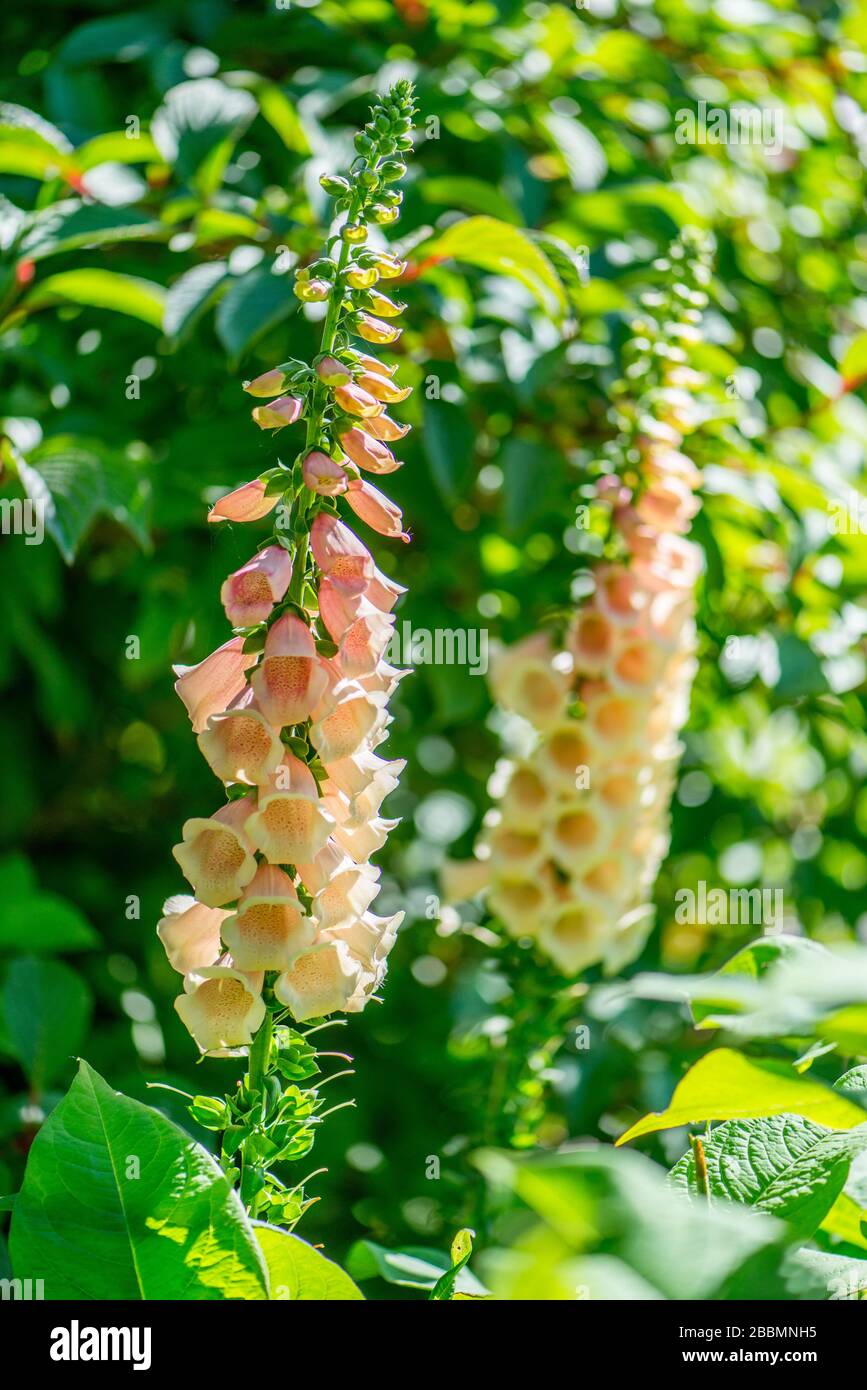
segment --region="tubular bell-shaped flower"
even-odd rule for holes
[[[611,415],[618,434],[597,467],[596,502],[611,517],[607,552],[595,572],[595,589],[562,631],[539,631],[495,655],[491,665],[491,687],[501,706],[523,717],[536,733],[531,752],[492,779],[498,807],[489,814],[475,862],[447,866],[443,884],[454,902],[482,890],[510,936],[529,940],[567,976],[601,962],[607,971],[617,970],[640,951],[653,918],[646,901],[669,843],[669,807],[681,745],[676,736],[687,717],[691,684],[696,669],[693,586],[701,567],[701,551],[685,535],[699,506],[700,472],[679,446],[701,418],[689,393],[705,382],[698,372],[680,378],[690,331],[707,302],[708,248],[696,241],[689,256],[680,243],[657,268],[678,282],[670,290],[643,297],[643,318],[636,323],[626,379],[643,383],[639,396],[625,383]]]
[[[266,432],[305,424],[295,455],[219,498],[207,516],[210,522],[254,523],[274,513],[274,532],[250,560],[225,579],[219,596],[235,635],[197,666],[176,669],[177,683],[205,759],[226,787],[228,800],[214,815],[187,820],[174,855],[197,895],[168,900],[158,930],[171,963],[185,978],[176,1009],[203,1052],[224,1056],[249,1048],[249,1069],[244,1086],[224,1103],[232,1111],[231,1146],[221,1154],[226,1171],[236,1171],[247,1210],[290,1225],[304,1205],[262,1166],[263,1124],[275,1157],[301,1157],[312,1111],[280,1090],[293,1071],[280,1066],[281,1052],[305,1041],[282,1020],[300,1023],[339,1011],[359,1012],[380,985],[402,915],[379,919],[369,910],[379,891],[379,871],[368,862],[396,823],[379,813],[404,764],[374,754],[390,723],[387,704],[402,674],[385,660],[395,624],[391,611],[404,589],[378,569],[368,548],[337,515],[340,497],[378,535],[408,541],[399,508],[358,474],[360,468],[383,475],[401,467],[387,445],[407,432],[384,412],[410,395],[394,379],[396,364],[384,364],[361,349],[357,339],[389,344],[400,336],[391,321],[404,307],[375,289],[379,280],[398,278],[406,266],[382,248],[367,248],[367,226],[396,221],[414,108],[410,83],[398,82],[356,139],[357,157],[347,179],[322,176],[341,219],[322,259],[295,271],[295,292],[301,303],[325,303],[320,350],[311,364],[291,360],[260,372],[244,387],[257,401],[252,418]],[[286,1139],[293,1106],[304,1116]]]

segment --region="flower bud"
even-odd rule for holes
[[[374,262],[381,278],[386,280],[397,278],[403,275],[407,267],[407,262],[401,260],[390,253],[382,252],[376,254]]]
[[[320,279],[307,280],[297,279],[292,291],[301,302],[322,302],[327,299],[330,293],[331,287],[327,281]]]
[[[276,430],[296,422],[302,413],[303,402],[295,396],[285,395],[273,401],[268,405],[254,408],[252,415],[254,420],[260,428]]]
[[[406,308],[405,304],[395,302],[386,296],[377,291],[373,290],[367,296],[369,307],[377,314],[386,319],[398,316]]]
[[[352,289],[369,289],[376,284],[379,278],[379,271],[374,267],[353,266],[346,272],[346,281]]]
[[[340,386],[335,389],[335,399],[342,409],[349,415],[364,418],[372,417],[382,414],[384,407],[378,400],[367,391],[354,384]]]
[[[363,312],[358,315],[357,322],[357,333],[366,341],[378,344],[385,344],[395,342],[401,335],[401,330],[392,326],[380,319]]]
[[[365,390],[377,400],[387,404],[394,404],[405,400],[411,393],[412,388],[408,387],[401,389],[389,377],[382,377],[375,373],[365,372],[357,380],[358,386]]]
[[[313,450],[306,455],[303,462],[302,473],[304,483],[311,491],[323,496],[336,496],[346,491],[349,477],[339,464],[322,451]]]
[[[377,203],[372,205],[368,212],[370,221],[378,225],[389,225],[398,220],[399,214],[397,207],[389,207],[382,203]]]
[[[333,387],[348,384],[352,379],[350,371],[335,356],[327,355],[319,360],[316,365],[317,376],[326,384]]]
[[[365,226],[359,223],[346,223],[340,230],[341,239],[346,242],[352,244],[361,244],[365,242],[367,238],[367,230]]]
[[[286,390],[292,378],[289,372],[289,367],[298,365],[287,363],[276,366],[261,374],[252,380],[243,383],[243,390],[254,397],[276,397]]]
[[[319,178],[320,185],[329,196],[337,197],[350,192],[350,184],[344,177],[328,174],[324,174]]]

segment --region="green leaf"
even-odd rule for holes
[[[540,119],[540,124],[563,159],[569,181],[574,189],[580,192],[587,192],[598,187],[605,177],[608,165],[603,148],[591,131],[573,116],[548,111]]]
[[[867,1065],[861,1065],[850,1069],[836,1080],[833,1085],[833,1089],[853,1098],[858,1103],[867,1105]]]
[[[25,226],[15,248],[16,255],[36,260],[81,247],[93,247],[165,235],[168,231],[159,220],[130,208],[86,204],[70,199],[54,204],[32,215]]]
[[[95,136],[74,150],[74,160],[79,171],[85,172],[104,163],[134,164],[160,161],[160,153],[150,136],[143,132],[111,131]]]
[[[73,951],[91,949],[99,944],[99,937],[78,908],[57,895],[42,892],[12,900],[0,894],[0,950],[20,950],[23,944],[32,952],[57,951]]]
[[[780,673],[774,689],[782,699],[794,699],[800,696],[821,694],[828,690],[829,686],[819,658],[809,644],[792,633],[787,632],[776,638],[776,642]]]
[[[87,1030],[91,1009],[90,991],[81,976],[61,962],[26,956],[14,959],[7,969],[2,992],[2,1015],[7,1044],[21,1065],[34,1091],[38,1093],[62,1073],[70,1058],[79,1048]]]
[[[163,287],[149,280],[103,269],[79,268],[56,274],[36,283],[35,288],[19,303],[18,312],[29,312],[59,303],[66,303],[111,310],[139,319],[158,328],[162,325],[165,294]]]
[[[566,312],[567,303],[562,283],[548,258],[523,230],[492,217],[481,216],[468,218],[454,224],[431,242],[425,243],[419,253],[424,261],[432,259],[436,262],[452,259],[515,279],[525,286],[544,309]]]
[[[475,1233],[467,1227],[458,1232],[452,1243],[450,1251],[451,1266],[436,1283],[430,1295],[431,1301],[449,1301],[455,1297],[457,1278],[468,1262],[473,1252],[473,1238]]]
[[[52,178],[72,166],[70,143],[58,129],[30,110],[12,103],[0,102],[0,173],[18,175],[40,179]]]
[[[48,439],[31,451],[27,460],[17,458],[17,471],[27,494],[40,509],[46,527],[68,564],[72,563],[81,540],[97,517],[109,517],[127,529],[143,549],[149,549],[148,515],[150,502],[150,485],[137,466],[122,454],[106,452],[102,444],[67,436],[57,436]]]
[[[306,156],[312,152],[308,138],[302,122],[295,107],[283,90],[274,83],[263,82],[256,85],[254,92],[262,116],[274,129],[287,149],[295,153]]]
[[[424,178],[415,186],[425,202],[450,208],[458,208],[473,213],[485,214],[511,224],[520,224],[520,215],[513,202],[494,185],[479,178],[459,175],[448,175],[440,177]]]
[[[708,979],[706,992],[701,995],[692,993],[692,1012],[697,1025],[711,1014],[718,1014],[735,1005],[732,1000],[726,997],[725,983],[733,977],[744,977],[751,980],[760,980],[769,969],[787,961],[795,961],[803,957],[825,955],[823,946],[807,938],[781,934],[774,937],[762,937],[744,947],[726,962],[715,975]],[[716,998],[713,993],[715,979],[720,981],[720,997]]]
[[[12,1221],[10,1251],[16,1276],[43,1278],[46,1299],[165,1300],[266,1299],[267,1287],[265,1265],[238,1198],[210,1154],[158,1112],[112,1090],[83,1060],[76,1079],[34,1140]]]
[[[163,329],[173,346],[177,346],[191,330],[204,313],[214,304],[228,284],[233,283],[228,275],[226,261],[217,261],[197,265],[179,277],[169,288],[166,296]]]
[[[68,67],[73,67],[112,62],[133,62],[159,52],[171,35],[164,16],[152,10],[137,10],[109,17],[91,20],[74,29],[63,42],[58,51],[58,60]]]
[[[852,1196],[844,1190],[821,1223],[821,1229],[847,1243],[867,1250],[867,1209],[862,1208]]]
[[[740,1118],[757,1118],[788,1113],[800,1115],[833,1129],[849,1129],[863,1122],[863,1110],[819,1082],[794,1076],[785,1064],[755,1061],[729,1049],[718,1049],[707,1054],[690,1069],[678,1084],[667,1110],[644,1117],[616,1141],[620,1145],[646,1134],[689,1124]]]
[[[268,270],[258,268],[237,279],[221,301],[216,316],[217,333],[234,365],[266,333],[289,317],[299,307],[288,278],[273,274]]]
[[[254,1233],[266,1261],[269,1277],[271,1300],[338,1301],[363,1300],[364,1296],[350,1277],[341,1267],[303,1240],[293,1234],[269,1225],[254,1223]]]
[[[860,380],[867,374],[867,333],[863,332],[857,335],[848,346],[840,363],[839,370],[845,382],[850,383]]]
[[[257,113],[257,103],[247,91],[228,86],[216,78],[201,78],[182,83],[169,90],[151,122],[151,134],[163,158],[172,165],[181,179],[194,184],[201,194],[216,192],[236,142]]]
[[[545,1235],[556,1237],[555,1258],[561,1263],[568,1252],[603,1252],[618,1259],[665,1298],[700,1300],[718,1297],[729,1279],[738,1274],[749,1288],[757,1276],[766,1281],[769,1263],[790,1239],[785,1225],[764,1214],[722,1204],[686,1203],[681,1194],[673,1191],[659,1166],[642,1155],[597,1147],[522,1157],[484,1149],[473,1158],[493,1189],[492,1200],[502,1201],[502,1189],[511,1190],[543,1223],[523,1236],[518,1247],[532,1260],[545,1259]],[[584,1281],[583,1260],[569,1265],[572,1287]],[[495,1296],[502,1291],[493,1279]],[[536,1283],[535,1269],[527,1282]]]
[[[814,1300],[823,1298],[837,1300],[860,1300],[867,1291],[867,1260],[831,1254],[809,1249],[803,1249],[792,1253],[788,1263],[787,1280],[790,1293],[799,1300]]]
[[[433,1290],[441,1279],[452,1270],[452,1261],[447,1254],[434,1248],[422,1247],[406,1247],[392,1251],[370,1240],[360,1240],[352,1246],[347,1257],[347,1266],[353,1277],[361,1281],[378,1276],[393,1285],[421,1290]],[[454,1286],[457,1291],[479,1297],[486,1296],[487,1290],[467,1268],[461,1268],[456,1277]]]
[[[799,1115],[786,1114],[762,1119],[727,1121],[702,1138],[711,1197],[719,1197],[762,1210],[786,1221],[803,1239],[813,1235],[843,1190],[852,1160],[867,1148],[867,1123],[842,1132],[831,1131]],[[698,1196],[694,1152],[686,1152],[670,1172],[674,1186],[681,1190]]]

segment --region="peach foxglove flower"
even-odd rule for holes
[[[445,903],[452,904],[465,901],[484,891],[491,885],[492,871],[489,860],[474,858],[463,861],[448,859],[444,861],[441,872],[441,882]]]
[[[349,415],[364,418],[370,418],[384,413],[384,404],[359,385],[353,383],[335,388],[334,395],[339,407]]]
[[[253,701],[251,690],[234,705],[224,712],[210,717],[207,729],[198,736],[199,747],[215,774],[225,783],[243,783],[253,786],[265,781],[281,762],[284,750],[280,740]]]
[[[249,394],[258,398],[278,397],[285,389],[288,384],[288,377],[282,367],[278,366],[259,375],[254,379],[243,382],[243,389]]]
[[[263,430],[272,430],[276,431],[294,423],[300,418],[303,408],[303,401],[291,395],[284,395],[264,406],[255,407],[252,412],[252,416],[256,424]]]
[[[254,804],[251,795],[230,802],[208,818],[191,818],[182,828],[183,841],[173,848],[173,854],[194,890],[199,901],[210,907],[221,907],[237,898],[256,873],[256,863],[245,827]]]
[[[211,715],[225,710],[243,691],[246,685],[246,672],[256,661],[256,654],[243,652],[244,639],[239,636],[233,638],[194,666],[174,665],[173,670],[178,678],[174,687],[188,711],[194,732],[199,733],[206,729]]]
[[[307,718],[327,687],[327,678],[309,628],[293,614],[284,614],[269,629],[262,660],[250,678],[258,706],[266,720],[278,729],[301,722]]]
[[[339,434],[340,444],[351,461],[359,467],[375,474],[388,474],[403,466],[383,442],[373,437],[365,431],[357,427],[352,427]]]
[[[265,1005],[261,997],[262,975],[249,975],[231,966],[215,966],[186,975],[184,982],[185,993],[174,1002],[176,1010],[202,1052],[216,1056],[234,1055],[236,1049],[250,1045],[265,1016]]]
[[[405,760],[387,760],[381,758],[369,748],[362,748],[356,753],[342,760],[328,761],[325,765],[329,787],[333,786],[351,798],[361,796],[375,780],[396,781],[405,766]]]
[[[228,577],[221,587],[220,598],[229,621],[233,627],[253,626],[267,619],[276,603],[282,600],[288,589],[292,575],[292,561],[288,552],[279,545],[271,545],[260,551],[245,565]]]
[[[190,896],[181,894],[170,897],[164,904],[163,914],[157,926],[157,932],[172,968],[183,975],[213,965],[218,959],[221,949],[221,925],[230,914],[227,910],[209,907]]]
[[[379,892],[378,871],[367,863],[358,864],[343,854],[330,877],[314,897],[312,910],[322,932],[343,925],[363,915]],[[339,857],[342,853],[335,844],[334,851]],[[299,867],[299,873],[304,877],[303,871]]]
[[[287,751],[281,764],[259,791],[258,808],[246,819],[245,830],[250,841],[273,865],[305,863],[313,859],[324,846],[334,825],[334,818],[322,807],[315,780],[306,765]]]
[[[342,632],[335,660],[343,677],[351,678],[367,675],[373,672],[380,661],[393,635],[393,620],[362,598],[360,604],[360,615]]]
[[[317,923],[306,915],[291,879],[281,868],[262,864],[240,899],[236,913],[228,918],[222,929],[223,938],[237,968],[244,971],[287,970],[297,956],[311,947],[316,937]]]
[[[223,521],[251,522],[263,518],[275,508],[279,500],[278,494],[266,496],[266,484],[257,479],[240,486],[220,498],[208,512],[207,520],[211,523]]]
[[[577,973],[600,958],[609,929],[607,921],[599,915],[598,907],[590,902],[578,899],[563,905],[550,922],[545,925],[540,933],[540,943],[563,972],[570,975]]]
[[[343,943],[327,943],[300,956],[289,970],[279,976],[274,985],[274,993],[281,1003],[287,1006],[298,1023],[344,1009],[360,981],[362,969]]]
[[[357,752],[365,742],[381,731],[388,721],[385,698],[382,694],[366,692],[356,680],[340,680],[315,710],[309,736],[323,763],[328,763],[346,758]]]
[[[539,633],[507,649],[498,649],[493,653],[490,668],[490,685],[500,703],[526,718],[535,728],[546,729],[559,722],[565,714],[570,683],[570,673],[555,664],[555,654],[547,633]]]
[[[359,366],[366,372],[371,372],[381,376],[393,377],[397,370],[397,364],[389,366],[368,354],[359,352],[355,355]]]
[[[350,481],[346,494],[346,500],[355,513],[375,531],[380,534],[408,542],[411,538],[402,528],[402,514],[399,508],[371,484],[364,479],[358,478]]]
[[[364,431],[379,440],[390,443],[394,442],[404,437],[409,431],[411,426],[407,424],[399,425],[385,413],[375,418],[365,420],[363,426]]]

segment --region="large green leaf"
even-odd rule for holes
[[[216,78],[201,78],[182,83],[169,90],[151,123],[151,134],[164,159],[173,166],[181,179],[194,183],[201,193],[212,193],[218,187],[236,141],[256,114],[258,104],[246,90],[230,87]]]
[[[70,153],[72,148],[69,142],[58,129],[30,110],[12,103],[0,102],[0,173],[18,175],[40,179],[52,178],[71,167]]]
[[[515,279],[526,287],[543,308],[564,313],[567,307],[566,297],[559,277],[545,254],[521,229],[492,217],[480,216],[468,218],[454,224],[432,241],[425,243],[418,253],[423,261],[439,262],[451,259]]]
[[[802,1238],[814,1234],[842,1191],[853,1159],[867,1148],[867,1123],[842,1132],[829,1130],[799,1115],[787,1114],[761,1119],[727,1121],[702,1138],[710,1195],[752,1206],[785,1220]],[[697,1195],[695,1154],[687,1152],[671,1170],[672,1182],[681,1190]]]
[[[719,1049],[709,1053],[693,1066],[680,1081],[666,1110],[645,1116],[616,1141],[621,1144],[650,1133],[679,1126],[716,1120],[763,1117],[790,1113],[800,1115],[833,1129],[849,1129],[863,1122],[863,1110],[821,1083],[794,1075],[790,1067],[779,1063],[752,1060],[730,1049]]]
[[[81,1044],[86,1032],[91,1012],[90,990],[80,975],[59,961],[23,956],[11,961],[5,976],[2,993],[2,1017],[6,1043],[19,1062],[33,1089],[37,1093],[61,1074]]]
[[[255,1223],[254,1232],[267,1264],[271,1299],[281,1300],[328,1301],[363,1300],[363,1295],[351,1278],[342,1268],[299,1237],[274,1227]]]
[[[34,1141],[12,1222],[10,1251],[16,1278],[42,1278],[47,1299],[171,1300],[264,1299],[268,1297],[265,1265],[239,1200],[210,1154],[158,1112],[114,1091],[85,1061],[66,1096],[56,1107]]]
[[[237,363],[262,335],[289,317],[298,308],[298,302],[293,293],[289,277],[274,274],[269,270],[258,268],[237,279],[219,304],[216,316],[217,333],[233,363]]]
[[[423,427],[421,434],[432,476],[439,492],[448,505],[453,505],[468,491],[473,471],[476,436],[465,406],[457,402],[426,399],[423,404]]]
[[[73,562],[79,544],[97,517],[109,517],[127,529],[144,549],[149,548],[148,518],[150,499],[150,485],[138,467],[123,454],[107,452],[100,443],[67,436],[58,436],[46,440],[31,452],[26,460],[17,458],[17,469],[27,495],[41,509],[46,529],[54,540],[68,564]]]
[[[0,896],[0,951],[21,950],[24,945],[30,952],[58,951],[74,951],[92,948],[99,943],[99,937],[87,920],[75,905],[52,893],[37,892],[14,897]]]
[[[73,198],[51,205],[29,218],[15,247],[16,256],[37,260],[81,247],[95,247],[135,239],[150,238],[167,234],[167,230],[159,220],[130,208],[83,204]]]
[[[166,335],[175,347],[191,331],[197,321],[217,299],[227,286],[234,283],[228,275],[226,261],[215,261],[195,266],[183,274],[170,286],[166,296],[163,327]]]
[[[162,327],[165,291],[159,284],[142,278],[98,268],[79,268],[58,273],[36,283],[33,289],[19,304],[18,312],[29,312],[60,303],[66,303],[111,310],[139,319],[156,327]]]
[[[832,1254],[810,1249],[804,1249],[792,1253],[788,1264],[787,1280],[790,1291],[796,1298],[809,1300],[826,1299],[838,1300],[861,1300],[867,1291],[867,1260]]]

